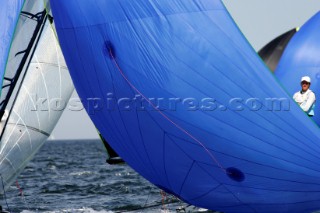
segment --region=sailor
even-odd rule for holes
[[[303,111],[307,113],[309,117],[315,116],[314,115],[314,110],[316,99],[315,95],[313,91],[309,89],[311,84],[311,80],[309,76],[303,76],[301,79],[301,90],[295,93],[293,97],[293,98],[300,106],[303,110]]]

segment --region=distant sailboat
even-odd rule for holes
[[[318,198],[320,194],[320,132],[318,127],[306,116],[278,82],[243,36],[220,0],[82,0],[52,0],[51,5],[60,43],[76,88],[81,98],[89,102],[85,107],[96,126],[115,151],[135,170],[158,187],[193,205],[223,212],[308,212],[320,208]]]
[[[106,160],[107,163],[111,165],[118,164],[120,164],[125,163],[123,159],[119,156],[109,144],[99,132],[98,132],[100,139],[104,146],[108,155],[107,159]]]
[[[298,30],[298,28],[295,28],[279,36],[270,42],[261,49],[258,53],[263,60],[269,68],[271,71],[275,71],[282,55],[289,42]]]
[[[69,98],[73,90],[73,86],[51,23],[50,9],[45,1],[41,0],[28,0],[24,2],[22,10],[17,9],[18,12],[17,21],[4,22],[5,26],[15,29],[14,34],[12,32],[12,38],[6,41],[9,46],[10,51],[7,59],[3,56],[1,63],[6,62],[0,102],[1,127],[0,132],[1,136],[0,149],[0,172],[4,186],[0,186],[0,192],[3,193],[3,189],[9,187],[50,135],[63,110],[63,105]],[[21,1],[5,1],[9,8],[13,8],[17,7],[16,2],[22,7]],[[3,8],[4,4],[0,4],[0,12]]]

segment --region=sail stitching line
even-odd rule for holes
[[[145,140],[141,131],[141,128],[139,128],[139,132],[142,142],[144,150],[144,151],[151,166],[151,167],[153,170],[156,176],[160,176],[160,175],[157,170],[154,166],[150,158],[150,156],[148,152],[147,151]],[[140,121],[139,116],[137,110],[136,113],[135,112],[137,119],[137,121],[140,127]]]
[[[29,90],[26,86],[22,85],[22,89],[24,89],[24,90],[29,98],[30,98],[32,104],[34,108],[33,108],[36,114],[37,118],[37,120],[40,128],[40,122],[39,113],[37,109],[37,107],[34,100],[33,99]]]
[[[42,67],[38,62],[39,62],[37,55],[36,53],[34,56],[35,61],[37,62],[34,62],[38,65],[39,69],[43,82],[45,90],[45,91],[47,98],[48,102],[47,100],[48,104],[48,115],[49,119],[51,119],[51,115],[50,100],[48,89],[47,83],[43,72],[44,72],[44,71]],[[41,127],[39,124],[39,129],[41,129]]]
[[[226,169],[220,164],[220,163],[206,147],[202,142],[186,130],[173,121],[166,115],[162,112],[147,98],[133,85],[125,75],[117,62],[117,61],[114,56],[110,47],[109,49],[109,54],[114,63],[121,75],[129,85],[129,86],[142,96],[154,109],[168,121],[172,124],[178,129],[184,133],[199,144],[208,154],[215,163],[220,167],[223,172],[227,173]]]

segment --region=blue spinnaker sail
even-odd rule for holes
[[[52,0],[51,4],[60,42],[76,88],[88,113],[98,129],[119,155],[134,169],[158,187],[179,197],[188,203],[207,208],[227,212],[306,212],[320,208],[320,133],[318,128],[301,110],[281,86],[245,39],[220,0],[58,0]]]
[[[306,23],[305,23],[292,39],[289,43],[283,55],[275,72],[276,75],[281,82],[288,91],[288,93],[293,95],[297,91],[301,90],[300,81],[301,77],[307,75],[311,77],[311,84],[310,89],[316,94],[317,102],[316,100],[315,114],[313,119],[320,127],[320,92],[319,94],[320,88],[320,40],[319,42],[320,34],[320,12],[318,12]]]
[[[13,37],[15,27],[21,10],[23,5],[24,0],[12,0],[8,1],[2,1],[0,5],[0,80],[1,84],[4,74],[6,64],[12,39]],[[1,90],[0,93],[1,95]]]

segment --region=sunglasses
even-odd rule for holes
[[[304,81],[300,83],[303,85],[305,84],[309,85],[311,83]]]

